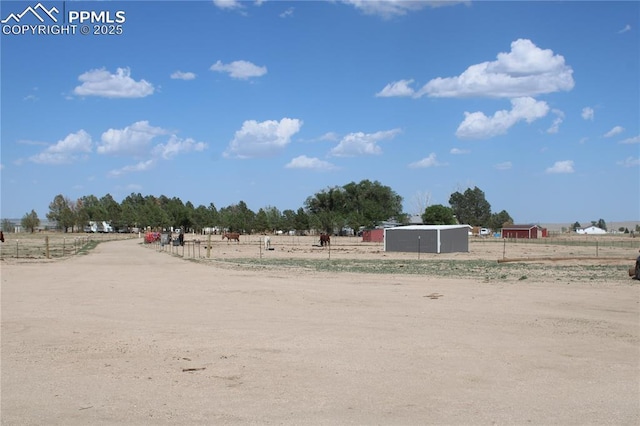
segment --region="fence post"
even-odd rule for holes
[[[503,250],[503,260],[505,259],[506,249],[506,239],[504,239]]]
[[[45,238],[46,256],[47,259],[50,259],[49,241],[49,236],[46,236]]]
[[[19,241],[20,240],[16,239],[16,259],[20,258],[19,257]]]

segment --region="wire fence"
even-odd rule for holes
[[[0,259],[20,259],[24,260],[53,259],[59,259],[84,253],[101,242],[133,238],[137,238],[137,234],[120,234],[114,233],[98,234],[77,234],[50,232],[48,233],[36,233],[32,234],[24,233],[4,233],[5,241],[0,244]]]
[[[476,239],[477,242],[496,243],[520,244],[539,245],[554,245],[559,246],[582,247],[622,248],[631,249],[640,249],[640,238],[613,236],[590,236],[550,237],[533,239],[519,238],[491,238],[491,237]]]
[[[537,239],[507,239],[491,237],[470,237],[470,250],[475,253],[499,253],[499,257],[509,257],[516,247],[530,247],[529,255],[542,255],[553,251],[553,247],[571,249],[572,253],[587,256],[616,256],[635,257],[640,249],[640,238],[622,235],[585,236],[563,235]],[[78,233],[45,232],[32,234],[26,233],[5,233],[5,242],[0,244],[0,259],[18,259],[25,260],[58,259],[85,253],[101,242],[136,238],[144,243],[144,234],[92,233]],[[182,257],[196,259],[213,257],[223,249],[232,249],[239,246],[255,246],[255,252],[261,257],[267,250],[264,246],[264,235],[242,235],[239,242],[229,242],[216,235],[187,235],[183,245],[175,245],[174,238],[164,244],[160,240],[144,246]],[[319,246],[318,236],[283,236],[271,236],[271,243],[278,246],[279,250],[284,247],[289,248]],[[338,237],[332,240],[332,248],[337,250],[368,246],[378,250],[383,250],[383,243],[363,242],[361,237]]]

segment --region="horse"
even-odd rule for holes
[[[239,245],[239,238],[240,234],[238,233],[229,233],[225,232],[222,236],[222,240],[224,240],[226,237],[228,244],[231,240],[235,240]]]
[[[325,245],[330,246],[330,235],[326,234],[321,234],[320,237],[320,245],[324,247]]]
[[[271,246],[271,241],[270,236],[265,236],[264,238],[264,242],[265,250],[269,250]]]

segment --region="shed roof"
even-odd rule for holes
[[[471,228],[471,225],[409,225],[405,226],[402,226],[390,228],[387,229],[393,229],[414,230],[441,230],[452,229],[467,228]]]
[[[515,225],[511,225],[503,227],[502,229],[512,230],[517,229],[524,230],[528,230],[534,228],[539,228],[539,226],[534,224],[513,224]]]

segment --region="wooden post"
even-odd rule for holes
[[[207,249],[207,258],[210,258],[211,246],[211,233],[208,234]]]
[[[505,259],[506,251],[506,238],[504,239],[503,250],[503,259]]]
[[[46,236],[45,238],[46,256],[47,259],[50,259],[49,242],[49,236]]]

